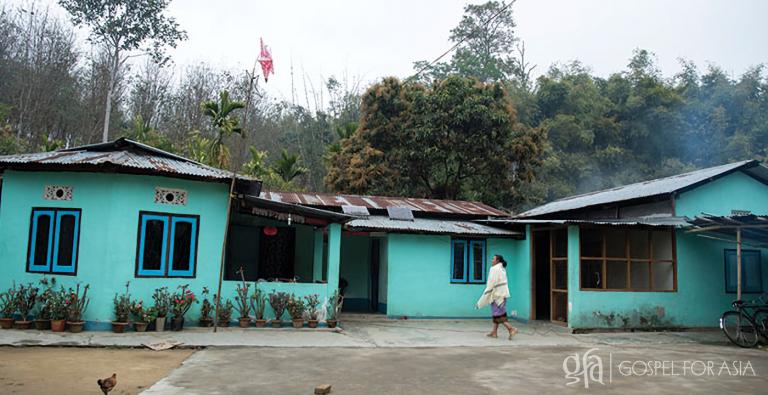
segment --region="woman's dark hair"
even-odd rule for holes
[[[496,254],[498,255],[494,255],[494,259],[495,257],[503,266],[505,268],[507,267],[507,263],[504,259],[503,256]]]

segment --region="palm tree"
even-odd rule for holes
[[[202,110],[204,115],[208,116],[217,132],[216,138],[214,138],[210,145],[210,164],[215,165],[221,168],[228,168],[230,158],[228,149],[224,144],[224,139],[234,134],[240,134],[242,137],[242,130],[239,125],[239,120],[232,116],[234,111],[245,108],[245,103],[238,101],[234,101],[230,100],[228,91],[224,90],[220,92],[219,101],[207,101],[202,104]]]
[[[309,171],[307,168],[299,165],[300,155],[296,154],[289,154],[287,150],[283,148],[280,158],[273,164],[273,170],[286,182],[290,182],[295,178]]]

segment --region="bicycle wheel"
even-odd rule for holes
[[[728,311],[721,316],[720,323],[721,328],[730,341],[739,346],[745,348],[753,348],[759,341],[757,329],[752,321],[742,313],[737,311]]]
[[[768,344],[768,309],[758,309],[755,313],[754,317],[754,321],[757,328],[760,336],[760,340],[762,344]]]

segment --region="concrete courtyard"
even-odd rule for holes
[[[94,379],[109,376],[114,369],[122,378],[113,394],[211,394],[252,393],[311,394],[315,385],[326,383],[333,385],[333,394],[405,393],[410,394],[473,394],[583,392],[622,393],[761,393],[768,385],[768,353],[763,349],[744,350],[730,345],[720,332],[599,333],[575,335],[560,327],[544,324],[517,324],[521,332],[512,340],[487,338],[488,322],[484,320],[358,320],[346,322],[343,330],[246,329],[226,328],[213,335],[209,330],[191,329],[181,332],[112,334],[107,332],[88,332],[77,334],[11,330],[0,332],[0,342],[2,355],[7,350],[24,350],[26,355],[18,354],[0,364],[0,393],[39,393],[32,384],[18,378],[31,380],[39,375],[39,361],[63,350],[80,350],[89,352],[82,358],[111,360],[118,363],[82,364],[67,352],[67,368],[48,367],[45,377],[51,380],[61,371],[71,378],[73,365],[80,368],[85,381],[61,379],[55,393],[99,393]],[[143,344],[163,340],[181,341],[188,354],[171,351],[156,352],[138,349]],[[143,368],[154,373],[148,375],[131,366],[138,357]],[[83,349],[25,346],[75,346],[89,348]],[[2,387],[4,381],[13,383],[12,387]]]

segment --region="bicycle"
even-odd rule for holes
[[[761,338],[764,342],[768,342],[768,307],[761,296],[759,299],[748,304],[741,300],[734,301],[732,304],[733,310],[723,313],[720,319],[720,327],[730,341],[739,346],[745,348],[751,348],[755,346],[760,342]]]

